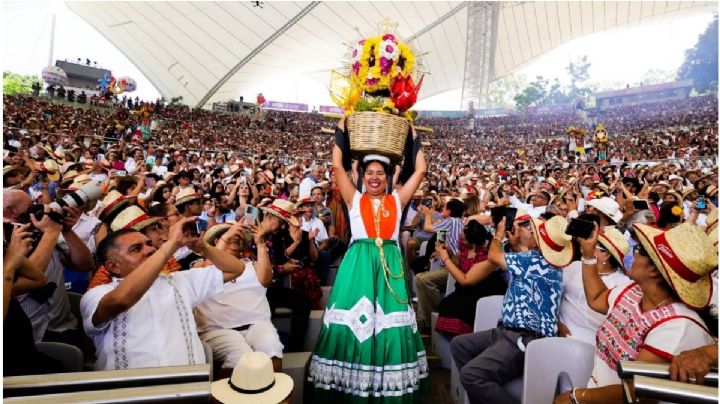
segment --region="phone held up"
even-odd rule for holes
[[[255,225],[257,221],[259,210],[258,208],[251,205],[247,205],[245,209],[244,218],[244,223],[250,225]]]
[[[594,222],[584,220],[575,218],[570,221],[566,229],[565,233],[571,236],[586,239],[591,235],[594,229]]]
[[[194,237],[198,237],[205,231],[207,226],[205,222],[199,219],[195,219],[195,221],[188,223],[184,225],[183,230],[190,233]]]
[[[447,241],[447,230],[441,229],[437,231],[437,242],[441,244],[445,244]]]

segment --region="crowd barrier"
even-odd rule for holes
[[[670,370],[668,364],[661,364],[631,361],[620,361],[618,365],[618,375],[622,380],[624,403],[637,402],[631,397],[658,400],[665,402],[684,403],[717,403],[718,391],[718,372],[716,368],[705,376],[703,385],[670,381]]]

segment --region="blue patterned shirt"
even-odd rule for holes
[[[562,291],[562,271],[550,265],[537,250],[532,250],[527,252],[517,253],[508,253],[504,255],[508,271],[511,275],[511,280],[503,301],[503,326],[528,329],[548,337],[554,337],[557,333],[557,324]]]

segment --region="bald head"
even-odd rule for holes
[[[4,221],[12,220],[16,220],[19,215],[27,210],[32,201],[31,197],[26,192],[15,189],[5,189],[3,192],[3,217]]]

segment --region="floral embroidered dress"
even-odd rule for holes
[[[349,214],[353,239],[340,267],[323,319],[323,325],[311,360],[308,379],[315,386],[313,402],[358,403],[384,402],[393,403],[412,403],[427,387],[428,367],[423,342],[418,332],[415,314],[409,301],[403,270],[403,261],[397,242],[400,226],[401,206],[396,192],[380,200],[374,200],[356,191]]]

